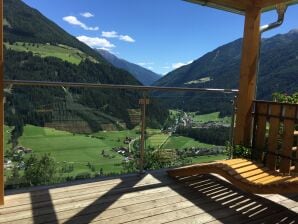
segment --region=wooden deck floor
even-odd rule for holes
[[[129,175],[97,181],[76,184],[69,186],[35,188],[23,193],[7,192],[6,205],[0,208],[0,223],[14,223],[18,224],[27,223],[65,223],[69,224],[78,223],[142,223],[146,224],[171,223],[231,223],[298,223],[298,195],[267,195],[266,197],[245,193],[235,188],[228,183],[214,176],[209,175],[185,178],[181,180],[174,180],[168,177],[164,171],[156,171],[142,176],[136,175]]]

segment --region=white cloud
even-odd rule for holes
[[[94,15],[92,13],[88,12],[83,12],[85,13],[80,13],[80,15],[86,18],[94,17]]]
[[[172,67],[168,66],[164,66],[161,68],[166,69],[170,69]]]
[[[154,67],[151,66],[147,67],[147,69],[152,70],[153,68]]]
[[[135,42],[135,40],[131,37],[127,35],[120,35],[119,38],[121,40],[132,43],[133,42]]]
[[[85,24],[80,21],[74,16],[65,16],[67,17],[63,17],[63,20],[69,23],[69,24],[79,26],[85,30],[95,31],[99,30],[99,27],[89,27]]]
[[[102,31],[102,37],[111,38],[118,38],[118,39],[123,41],[132,43],[136,41],[131,37],[128,35],[120,35],[115,31]]]
[[[116,31],[102,31],[102,37],[111,38],[118,38],[119,36]]]
[[[194,61],[189,61],[185,63],[181,62],[176,63],[172,64],[172,69],[176,69],[181,67],[192,63]]]
[[[115,45],[111,43],[107,40],[103,38],[94,37],[82,36],[78,36],[77,39],[84,43],[93,48],[99,48],[110,49],[115,47]]]

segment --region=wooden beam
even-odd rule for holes
[[[258,61],[258,57],[260,44],[260,22],[261,8],[250,7],[246,10],[245,15],[245,22],[243,43],[242,50],[242,55],[240,75],[239,91],[239,95],[237,103],[237,108],[236,123],[234,143],[249,146],[251,137],[251,126],[252,120],[251,111],[254,98],[255,100],[256,81]]]
[[[0,121],[1,125],[0,130],[0,205],[4,205],[4,93],[4,87],[3,83],[4,77],[4,70],[3,72],[4,65],[3,44],[3,0],[0,0],[0,30],[1,28],[0,35]]]
[[[187,1],[203,5],[211,6],[217,8],[221,8],[233,11],[234,10],[236,10],[240,12],[244,12],[245,11],[247,7],[252,6],[253,2],[250,0],[187,0]]]
[[[273,7],[277,4],[283,3],[290,4],[295,1],[291,0],[254,0],[254,5],[257,7],[264,8]]]

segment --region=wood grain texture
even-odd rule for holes
[[[4,77],[4,70],[3,72],[4,66],[3,43],[3,0],[0,0],[0,51],[0,121],[1,125],[0,130],[0,205],[4,205],[4,87],[3,83]]]
[[[270,115],[277,116],[277,117],[270,117],[269,122],[269,128],[268,147],[268,151],[272,153],[277,153],[278,145],[278,136],[280,124],[280,120],[278,117],[281,113],[281,110],[282,106],[277,104],[275,104],[270,106]],[[277,159],[275,155],[269,153],[267,157],[267,159],[266,164],[269,169],[275,170],[276,168],[276,159]]]
[[[248,160],[242,159],[243,160],[236,159],[235,162],[237,163],[230,163],[234,160],[227,161],[221,161],[216,163],[204,164],[199,164],[175,169],[169,170],[168,174],[173,177],[180,177],[213,173],[219,174],[228,180],[234,185],[246,191],[254,193],[261,193],[265,194],[278,193],[298,193],[298,182],[296,177],[287,175],[281,175],[277,172],[264,168],[262,164],[254,163]]]
[[[255,124],[256,128],[255,139],[255,143],[254,150],[255,154],[254,156],[259,162],[263,161],[263,151],[265,150],[266,130],[267,115],[268,109],[268,105],[267,103],[259,102],[254,106],[256,107],[255,109],[257,114],[255,117]]]
[[[259,0],[255,1],[255,6],[263,8],[267,8],[271,6],[275,6],[277,4],[286,3],[290,3],[293,1],[291,0]]]
[[[256,79],[257,66],[258,62],[259,42],[259,38],[260,32],[259,28],[260,24],[260,8],[250,8],[246,10],[245,17],[244,40],[243,38],[242,55],[240,73],[239,94],[237,102],[236,124],[235,131],[234,143],[239,145],[240,144],[247,146],[249,146],[251,138],[251,130],[252,118],[251,114],[253,101],[255,99]]]
[[[16,191],[9,191],[10,195],[6,196],[6,203],[4,207],[0,207],[0,223],[11,224],[40,223],[76,223],[80,224],[91,223],[135,223],[146,224],[151,223],[155,224],[164,223],[225,223],[229,222],[234,223],[250,222],[262,220],[269,216],[274,216],[278,214],[278,218],[286,218],[289,222],[293,221],[297,205],[295,197],[291,199],[280,195],[266,195],[266,198],[243,192],[239,190],[226,181],[212,175],[198,176],[187,176],[175,179],[168,177],[165,170],[151,172],[143,175],[120,176],[104,180],[81,183],[71,186],[32,188],[27,192],[16,194],[10,194]],[[240,159],[228,161],[223,161],[222,166],[232,165],[244,173],[249,169],[257,168]],[[278,222],[280,219],[271,219],[272,222]],[[249,168],[245,169],[245,163]]]
[[[281,150],[282,155],[286,156],[287,157],[291,157],[292,155],[292,150],[294,139],[294,135],[293,135],[295,128],[295,121],[293,118],[296,118],[297,109],[296,111],[297,106],[295,105],[286,105],[284,106],[285,110],[285,114],[284,127],[284,131],[282,141],[282,152]],[[291,164],[291,160],[287,158],[281,158],[280,167],[280,172],[285,173],[289,173],[290,171]],[[287,118],[291,118],[293,119],[286,119]]]

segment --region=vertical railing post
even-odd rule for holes
[[[237,104],[236,106],[237,98],[237,94],[232,101],[232,113],[231,118],[230,131],[229,142],[230,146],[229,144],[230,150],[229,155],[229,159],[232,159],[233,157],[234,141],[234,137],[235,121],[235,115],[237,111]]]
[[[0,0],[0,51],[0,120],[1,124],[0,133],[0,205],[4,205],[4,81],[3,83],[4,79],[3,71],[4,66],[3,45],[3,0]]]
[[[145,135],[146,123],[145,125],[146,117],[146,105],[149,104],[149,99],[147,99],[146,94],[146,92],[143,92],[143,98],[139,100],[139,104],[141,105],[141,133],[140,150],[140,161],[139,166],[140,164],[139,171],[141,173],[145,172],[144,171],[144,159],[145,141]]]

